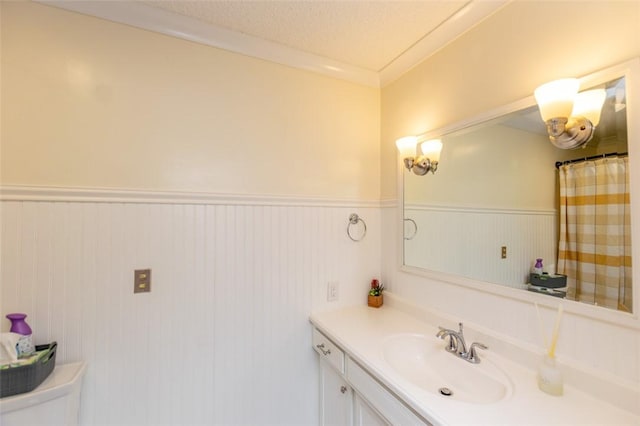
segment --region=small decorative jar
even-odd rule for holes
[[[383,297],[382,295],[376,296],[368,295],[368,306],[377,308],[383,305]]]
[[[371,288],[368,295],[368,306],[378,308],[383,305],[383,297],[382,293],[384,289],[384,285],[380,284],[377,279],[373,279],[371,283]]]

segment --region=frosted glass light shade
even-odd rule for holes
[[[583,92],[577,94],[575,98],[573,109],[571,116],[575,117],[580,116],[588,119],[595,127],[599,124],[602,107],[606,97],[606,93],[605,89],[596,89]]]
[[[430,140],[425,142],[421,144],[421,148],[423,155],[430,159],[432,162],[434,161],[438,162],[440,158],[440,154],[442,149],[442,143],[440,139]]]
[[[534,92],[535,99],[538,104],[543,121],[547,121],[552,118],[563,117],[567,118],[571,116],[574,100],[579,88],[579,81],[574,78],[556,80],[539,86]]]
[[[402,158],[412,157],[416,157],[416,152],[417,138],[414,136],[407,136],[396,140],[396,146]]]

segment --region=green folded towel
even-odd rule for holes
[[[51,350],[48,347],[47,349],[35,352],[28,357],[20,359],[14,362],[10,362],[5,364],[0,365],[0,370],[3,370],[16,367],[21,367],[27,365],[33,364],[37,362]]]

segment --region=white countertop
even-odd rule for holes
[[[435,425],[499,425],[640,425],[640,417],[565,384],[563,396],[551,396],[540,391],[537,386],[536,372],[499,355],[489,349],[480,353],[481,359],[486,359],[498,365],[512,379],[513,393],[496,403],[478,404],[456,401],[419,388],[395,372],[383,358],[383,341],[391,336],[403,333],[414,333],[434,336],[438,331],[437,325],[427,324],[397,309],[385,305],[380,308],[370,308],[366,306],[357,306],[334,311],[313,314],[310,319],[315,326],[337,344],[353,359],[368,370],[375,378],[386,386],[416,412]],[[442,345],[444,351],[445,341]]]

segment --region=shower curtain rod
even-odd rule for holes
[[[628,152],[619,153],[615,152],[611,152],[613,153],[609,153],[597,155],[581,158],[571,160],[559,161],[555,162],[555,167],[557,170],[561,166],[565,164],[569,164],[578,162],[583,161],[591,160],[595,159],[604,158],[612,156],[628,156]]]

